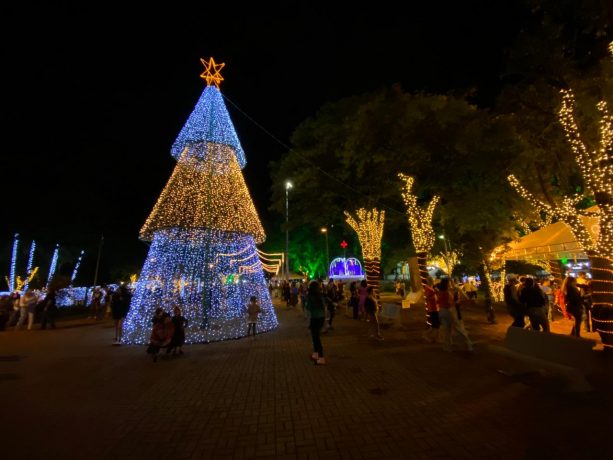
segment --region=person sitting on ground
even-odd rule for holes
[[[170,344],[174,334],[174,326],[170,317],[170,315],[161,308],[157,308],[153,317],[152,320],[153,325],[148,348],[147,347],[147,352],[153,356],[153,361],[157,362],[157,356],[161,348],[166,347]]]

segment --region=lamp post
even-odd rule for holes
[[[450,252],[449,251],[447,240],[445,235],[443,234],[442,234],[438,236],[438,238],[443,240],[444,242],[445,250],[446,254]]]
[[[450,248],[449,248],[446,236],[442,234],[437,237],[445,242],[444,243],[445,251],[443,259],[447,266],[448,276],[451,277],[451,271],[453,267],[451,266],[451,262],[450,258],[451,258]]]
[[[328,273],[328,264],[330,263],[329,250],[329,246],[328,241],[329,243],[328,235],[328,231],[327,227],[322,227],[320,231],[325,234],[326,246],[326,263],[324,264],[324,268],[326,272],[327,275]]]
[[[294,185],[288,180],[285,182],[286,198],[286,247],[285,270],[286,280],[289,280],[289,227],[288,229],[289,215],[288,207],[289,201],[289,191]]]

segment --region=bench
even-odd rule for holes
[[[530,368],[540,371],[544,371],[563,376],[567,379],[570,391],[577,392],[591,391],[593,387],[585,380],[584,372],[592,366],[593,352],[596,341],[577,337],[534,331],[516,327],[509,327],[502,347],[496,346],[491,347],[494,351],[516,359],[526,364]]]
[[[419,291],[413,292],[409,292],[402,301],[402,308],[411,308],[411,305],[414,304],[418,303],[421,299],[423,295],[423,291],[421,290]]]

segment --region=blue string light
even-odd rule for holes
[[[179,159],[186,147],[188,148],[190,156],[195,156],[202,159],[206,153],[206,146],[207,142],[229,146],[233,148],[241,169],[246,165],[246,158],[224,102],[221,92],[214,86],[206,86],[195,107],[171,148],[171,153],[175,159]]]
[[[77,275],[78,271],[82,258],[84,254],[84,250],[82,250],[78,258],[72,273],[70,284],[70,287],[72,287],[74,281]]]
[[[255,243],[252,236],[206,229],[184,229],[172,228],[156,232],[136,288],[129,313],[124,326],[124,343],[142,344],[148,341],[151,329],[151,319],[156,308],[160,307],[170,312],[175,305],[181,307],[183,314],[188,320],[186,331],[186,343],[201,343],[242,337],[246,335],[245,311],[250,296],[257,296],[262,308],[258,327],[259,333],[274,329],[278,324],[261,267],[246,273],[240,273],[241,263],[229,257],[216,257],[220,254],[233,254],[248,245],[255,254]]]
[[[29,278],[32,271],[34,255],[36,246],[34,239],[31,244],[27,266],[26,273],[26,279],[23,288],[24,291],[27,290],[29,282]]]
[[[53,254],[49,270],[47,282],[47,288],[48,288],[57,266],[58,257],[59,253],[59,244],[56,244]]]
[[[16,267],[17,253],[19,241],[19,235],[17,232],[14,236],[14,241],[12,251],[9,282],[9,289],[11,292],[15,290],[16,272]]]
[[[178,305],[189,323],[185,331],[186,343],[204,343],[246,336],[246,307],[251,296],[255,296],[261,305],[258,332],[265,332],[275,328],[278,324],[263,271],[256,250],[256,242],[262,242],[265,236],[240,169],[246,164],[244,154],[224,103],[222,95],[216,87],[208,85],[172,147],[171,153],[179,162],[142,230],[140,237],[152,242],[133,295],[130,309],[124,323],[123,343],[144,344],[149,341],[153,316],[157,307],[169,311]]]

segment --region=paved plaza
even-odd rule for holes
[[[3,458],[118,459],[130,458],[221,459],[277,458],[282,459],[422,459],[609,458],[608,440],[613,425],[611,413],[612,362],[602,355],[602,370],[588,376],[597,391],[590,395],[562,394],[563,385],[557,377],[534,375],[511,377],[502,372],[514,368],[514,362],[495,353],[489,346],[500,342],[510,321],[501,312],[499,325],[488,325],[481,310],[466,313],[466,326],[475,343],[475,352],[443,352],[441,346],[426,344],[422,339],[424,308],[403,311],[402,323],[382,330],[386,340],[380,343],[363,336],[367,324],[339,314],[334,329],[323,337],[327,366],[314,366],[310,361],[310,336],[303,315],[277,307],[281,327],[256,338],[185,347],[185,356],[174,358],[163,356],[154,364],[142,346],[111,347],[113,332],[111,323],[92,323],[85,320],[60,322],[57,330],[0,332],[0,383],[2,403],[0,422]],[[567,333],[571,323],[559,321],[554,329]]]

